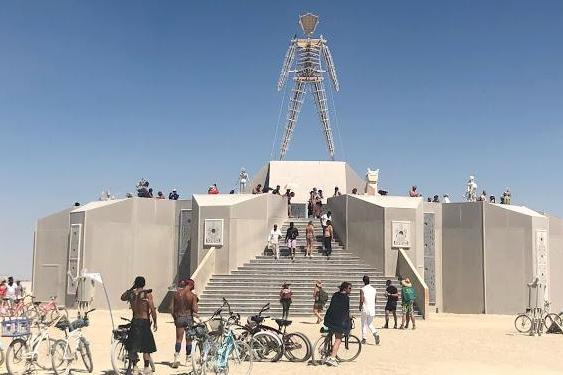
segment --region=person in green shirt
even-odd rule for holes
[[[411,283],[409,278],[406,278],[400,282],[402,287],[401,292],[402,316],[400,329],[408,329],[410,319],[412,322],[412,330],[416,329],[414,315],[413,313],[414,309],[414,302],[416,298],[416,293]],[[404,323],[406,318],[406,324]]]

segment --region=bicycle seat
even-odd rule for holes
[[[256,315],[251,317],[251,320],[259,324],[263,322],[264,321],[264,317],[258,316]]]
[[[287,326],[291,325],[292,321],[283,319],[275,319],[275,322],[281,327]]]

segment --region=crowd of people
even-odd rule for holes
[[[274,224],[272,229],[269,233],[267,239],[267,247],[272,250],[273,256],[277,261],[279,258],[279,253],[280,241],[283,237],[284,242],[289,250],[288,256],[290,257],[292,261],[295,260],[297,244],[297,240],[299,236],[299,231],[294,222],[290,222],[284,237],[282,231],[279,229],[277,224]],[[322,228],[324,255],[329,259],[332,252],[332,243],[334,236],[334,231],[331,219],[332,219],[331,212],[329,211],[320,216],[320,220]],[[312,258],[312,254],[315,238],[313,221],[309,221],[305,229],[306,246],[305,247],[305,257]]]
[[[157,331],[157,313],[151,289],[146,288],[146,279],[139,275],[134,281],[133,286],[122,294],[121,300],[128,302],[132,313],[131,324],[126,349],[131,353],[141,353],[144,366],[143,375],[152,374],[151,361],[151,354],[157,351],[153,333]],[[188,329],[193,326],[195,319],[198,319],[198,298],[194,291],[195,284],[193,280],[189,279],[180,281],[171,301],[170,310],[175,327],[174,361],[170,364],[172,368],[178,368],[180,363],[180,354],[184,336],[186,341],[185,347],[186,362],[189,362],[192,349],[192,343],[190,337],[186,334]],[[137,366],[133,370],[134,375],[139,373]]]
[[[451,201],[448,194],[443,194],[441,201],[439,195],[435,195],[432,197],[427,197],[426,201],[430,203],[451,203]],[[495,195],[487,195],[487,193],[484,189],[481,194],[477,197],[477,201],[493,203],[497,203]],[[509,188],[507,187],[505,191],[500,195],[500,204],[504,204],[511,205],[511,193]],[[413,185],[409,191],[408,194],[409,197],[422,197],[422,194],[417,190],[417,186]]]
[[[322,322],[335,337],[332,354],[326,361],[326,365],[339,366],[336,358],[343,335],[351,330],[351,321],[350,294],[352,290],[352,284],[344,281],[340,286],[338,291],[333,294],[324,318],[321,316],[324,308],[329,299],[321,281],[316,280],[313,290],[313,313],[316,318],[316,325]],[[409,329],[409,323],[412,323],[412,330],[416,329],[414,314],[414,302],[416,298],[416,293],[409,279],[405,278],[401,282],[401,290],[400,294],[397,287],[393,285],[391,280],[387,280],[384,294],[386,299],[384,329],[388,329],[390,315],[395,319],[393,329],[397,329],[397,306],[400,300],[402,313],[400,329]],[[369,276],[365,275],[362,280],[364,286],[360,288],[360,299],[358,309],[361,315],[360,339],[362,344],[366,344],[369,337],[373,337],[375,344],[380,345],[380,334],[374,324],[376,311],[377,291],[375,287],[371,285]],[[288,319],[293,293],[288,282],[283,282],[279,293],[283,319]]]
[[[141,179],[137,185],[137,196],[142,198],[146,198],[167,199],[162,191],[157,192],[156,196],[154,195],[153,188],[149,187],[150,185],[149,180]],[[179,200],[179,195],[175,188],[168,194],[168,200]]]
[[[152,374],[151,361],[151,354],[157,351],[153,333],[157,331],[157,314],[152,294],[152,289],[147,289],[145,277],[139,276],[134,279],[133,286],[122,294],[121,300],[128,302],[132,313],[131,326],[126,349],[131,352],[141,353],[144,366],[143,375]],[[325,363],[330,366],[338,366],[337,355],[343,335],[349,333],[352,327],[352,311],[350,305],[350,294],[352,290],[352,284],[344,281],[335,293],[330,297],[324,289],[321,280],[316,280],[313,290],[313,313],[316,318],[316,324],[322,323],[335,338],[331,354]],[[171,301],[170,311],[175,327],[174,359],[171,363],[171,368],[179,368],[182,345],[185,338],[185,348],[186,362],[189,362],[192,349],[192,341],[186,333],[199,318],[198,309],[199,297],[194,293],[195,284],[192,279],[180,281]],[[384,329],[389,328],[389,318],[392,313],[394,320],[394,328],[397,329],[397,306],[400,300],[402,309],[401,329],[408,328],[410,322],[415,330],[414,309],[415,291],[409,279],[405,278],[401,283],[401,293],[391,280],[387,280],[384,294],[386,299]],[[358,309],[361,315],[361,327],[360,332],[362,344],[366,344],[369,337],[373,337],[375,344],[380,345],[380,335],[374,323],[378,290],[370,283],[370,277],[366,275],[362,279],[363,285],[360,290],[360,299]],[[282,319],[288,319],[293,295],[290,283],[284,281],[279,294],[282,310]],[[323,318],[322,313],[330,298],[329,305]],[[134,368],[134,373],[138,373],[138,369]]]
[[[4,280],[0,281],[0,299],[4,302],[12,302],[21,299],[25,296],[25,289],[20,280],[14,281],[13,275]]]

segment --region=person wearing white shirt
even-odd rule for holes
[[[6,285],[7,289],[6,290],[6,298],[7,298],[12,302],[16,300],[16,289],[17,287],[13,280],[13,277],[10,276],[8,279],[8,283]]]
[[[443,203],[451,203],[450,199],[449,198],[448,194],[444,194],[443,197]]]
[[[362,344],[365,344],[368,331],[370,331],[374,338],[377,346],[380,342],[379,334],[373,324],[373,321],[375,317],[376,299],[376,289],[370,285],[370,281],[369,276],[365,275],[363,278],[364,286],[360,290],[360,302],[359,309],[361,312],[361,340]]]
[[[328,211],[328,212],[322,215],[320,219],[323,230],[327,226],[327,222],[332,219],[331,216],[331,211]]]
[[[274,226],[270,233],[268,237],[268,243],[270,248],[272,249],[275,259],[278,259],[279,255],[279,240],[282,236],[281,232],[278,228],[277,224],[274,224]]]

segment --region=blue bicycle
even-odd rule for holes
[[[198,375],[215,374],[248,375],[251,373],[253,362],[253,354],[249,346],[246,342],[236,339],[231,326],[236,325],[237,319],[231,315],[227,320],[221,316],[222,309],[218,309],[208,321],[196,324],[188,330],[188,334],[192,339],[192,358],[193,374]]]

